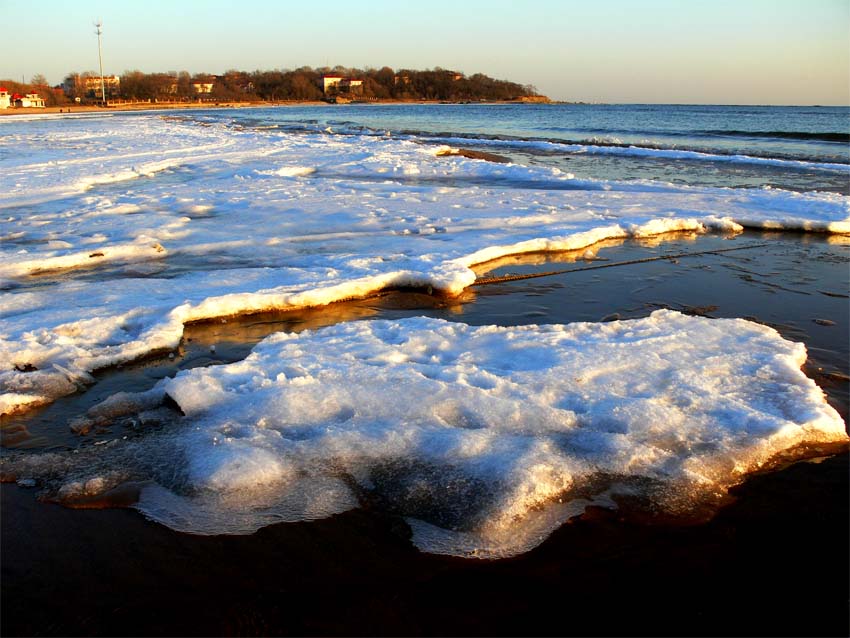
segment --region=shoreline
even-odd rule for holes
[[[0,110],[0,116],[58,114],[131,112],[138,111],[195,109],[242,108],[250,108],[280,106],[333,106],[321,101],[277,102],[228,102],[211,102],[153,103],[141,102],[111,105],[105,107],[97,105],[78,105],[56,106],[40,108],[10,108]]]
[[[244,536],[192,535],[157,525],[131,509],[68,509],[39,500],[31,478],[0,486],[0,635],[848,635],[850,584],[847,580],[850,526],[850,454],[844,450],[747,477],[713,518],[693,525],[672,525],[653,509],[640,521],[616,511],[588,508],[527,553],[500,560],[473,560],[417,552],[406,517],[430,511],[432,501],[421,497],[414,508],[386,506],[397,492],[432,472],[397,474],[375,472],[383,486],[356,508],[321,520],[271,525]],[[188,161],[185,173],[103,188],[109,206],[94,206],[85,193],[61,204],[64,222],[50,225],[47,214],[5,235],[40,268],[50,246],[30,239],[60,237],[80,252],[79,265],[98,264],[91,272],[31,275],[31,289],[47,309],[68,308],[72,320],[85,319],[85,302],[100,319],[104,309],[122,310],[97,300],[110,281],[130,295],[130,279],[139,279],[139,302],[152,306],[198,294],[197,304],[232,291],[216,270],[250,266],[315,266],[301,254],[372,254],[439,255],[455,232],[492,232],[481,244],[458,242],[466,255],[490,256],[503,235],[519,246],[508,212],[535,220],[534,233],[555,213],[547,205],[573,202],[565,218],[606,208],[606,219],[625,220],[630,206],[682,216],[704,207],[720,211],[736,197],[624,196],[621,210],[612,196],[527,194],[511,184],[511,201],[496,188],[485,197],[440,197],[439,185],[402,174],[381,193],[378,185],[410,155],[399,152],[372,166],[358,154],[371,140],[329,146],[338,156],[299,144],[262,162],[228,162],[253,148],[246,141],[230,157],[222,144],[209,163]],[[654,309],[767,324],[789,341],[804,342],[810,357],[803,372],[820,386],[847,426],[847,236],[837,244],[821,234],[790,237],[768,227],[734,245],[735,235],[684,234],[674,247],[642,234],[609,256],[579,249],[572,262],[537,253],[485,262],[491,281],[450,302],[415,287],[406,298],[387,295],[385,308],[372,298],[347,306],[320,306],[303,314],[186,323],[180,347],[154,360],[107,371],[83,394],[87,400],[155,385],[169,366],[196,367],[243,355],[264,334],[302,330],[359,318],[394,319],[423,315],[422,306],[470,325],[627,321]],[[75,143],[70,131],[135,129],[150,121],[164,143],[156,149],[154,135],[128,148],[143,157],[178,146],[179,120],[239,120],[236,112],[170,112],[122,117],[49,114],[6,120],[16,132],[33,128],[32,148],[44,139]],[[114,420],[92,436],[65,472],[61,454],[41,458],[46,473],[106,476],[145,458],[139,480],[181,472],[190,450],[205,450],[198,437],[177,448],[112,456],[103,444],[146,427],[168,427],[163,423]],[[246,246],[224,251],[225,262],[206,247],[191,259],[111,267],[107,248],[87,241],[93,232],[109,231],[109,240],[131,238],[163,217],[174,254],[253,235]],[[371,230],[348,221],[341,213],[397,216],[386,232],[335,244],[342,231]],[[390,403],[403,391],[396,413],[408,414],[422,402],[409,384],[372,384]],[[724,361],[716,358],[744,333],[740,330],[681,369],[683,377]],[[320,178],[354,174],[353,183],[287,179],[315,166],[346,167],[355,162],[358,171],[328,170]],[[57,404],[43,420],[45,435],[87,407]],[[57,164],[66,181],[117,172],[107,163],[89,171]],[[784,198],[765,197],[757,206],[732,210],[790,214]],[[517,358],[493,356],[499,349],[484,344],[488,367],[514,368]],[[455,492],[450,481],[433,481],[434,509]],[[456,201],[459,215],[479,225],[453,227],[442,218]],[[335,386],[326,384],[316,394],[317,407],[334,406]],[[266,291],[264,280],[237,280],[233,290]],[[179,238],[171,216],[190,226],[198,240]],[[457,507],[473,511],[476,499],[458,490]],[[44,163],[38,174],[51,186],[58,166]],[[680,344],[689,350],[709,339],[703,330]],[[66,298],[50,282],[80,281]],[[522,407],[523,428],[536,428],[535,412]],[[438,409],[462,428],[482,424]],[[215,130],[190,125],[202,134],[188,149],[197,149]],[[314,227],[303,224],[303,215],[328,211]],[[520,118],[522,109],[496,109],[496,117]],[[135,339],[142,327],[122,321],[120,329]],[[21,335],[40,323],[20,314]],[[467,178],[489,173],[493,167],[478,162]],[[354,378],[373,378],[352,372],[336,385],[344,391]],[[471,109],[462,115],[486,121],[487,109]],[[131,178],[165,165],[135,165]],[[36,372],[29,358],[19,360],[17,372]],[[81,137],[95,152],[100,156],[100,137]],[[180,289],[179,275],[203,272]],[[660,450],[671,446],[672,437],[654,437]],[[322,355],[322,363],[343,354],[339,347]],[[332,120],[330,111],[315,110],[309,117]],[[663,396],[665,377],[647,394]],[[817,218],[819,200],[811,199],[808,216]],[[238,223],[218,234],[221,224],[238,215]],[[265,185],[239,179],[266,174]],[[277,238],[300,241],[291,252]],[[477,217],[476,204],[498,212]],[[261,112],[245,112],[243,120],[263,119]],[[434,109],[428,118],[463,109]],[[834,368],[836,389],[824,387]],[[415,166],[435,164],[428,153]],[[656,423],[672,422],[648,409]],[[424,221],[403,219],[413,209]],[[297,362],[299,352],[275,360]],[[630,376],[644,378],[651,363]],[[581,258],[598,263],[564,266]],[[257,379],[273,367],[255,367]],[[278,150],[272,139],[259,150]],[[269,119],[292,119],[268,110]],[[784,394],[766,392],[765,403]],[[511,466],[504,455],[493,466]],[[741,382],[745,397],[757,395]],[[33,215],[52,206],[32,206]],[[387,197],[370,201],[362,193]]]
[[[173,531],[127,509],[75,510],[36,501],[32,489],[2,484],[2,635],[771,635],[847,635],[848,627],[848,526],[848,454],[796,464],[774,473],[753,476],[734,490],[737,499],[704,525],[633,524],[606,510],[591,510],[561,527],[539,547],[513,559],[490,561],[422,554],[412,546],[403,519],[362,508],[319,521],[277,524],[247,536],[197,536]]]
[[[151,103],[143,102],[111,105],[106,107],[95,105],[78,105],[74,104],[39,108],[12,108],[0,109],[0,117],[5,116],[44,114],[92,113],[119,112],[155,110],[238,108],[298,107],[313,106],[340,106],[321,100],[294,100],[290,101],[229,101],[213,102]],[[474,105],[480,106],[525,104],[536,105],[559,105],[612,107],[623,106],[701,106],[720,107],[735,106],[761,108],[850,108],[850,105],[785,105],[744,104],[736,105],[692,103],[624,103],[592,102],[546,99],[548,100],[524,100],[462,101],[454,102],[438,100],[403,100],[381,99],[380,100],[356,101],[341,105],[376,105],[380,106],[421,104]]]
[[[297,107],[364,105],[375,105],[379,106],[423,104],[475,105],[532,104],[556,104],[552,102],[519,100],[475,101],[463,102],[450,102],[438,100],[384,100],[354,101],[344,104],[335,104],[320,100],[295,100],[293,101],[242,101],[200,102],[159,102],[155,103],[141,102],[109,105],[105,107],[98,105],[70,105],[39,108],[14,108],[0,109],[0,116],[62,114],[126,112],[160,110],[243,108]]]

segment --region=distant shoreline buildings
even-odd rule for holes
[[[98,98],[101,94],[102,87],[107,99],[122,98],[121,77],[116,75],[104,76],[72,73],[66,77],[61,87],[65,95],[72,98]],[[207,95],[211,94],[218,78],[217,76],[206,76],[202,78],[191,80],[187,84],[196,95]],[[174,95],[179,92],[183,79],[176,76],[166,76],[163,93]]]
[[[45,100],[37,93],[33,92],[22,95],[17,93],[11,93],[4,87],[0,87],[0,109],[15,108],[45,108]]]
[[[120,87],[121,79],[118,75],[104,76],[72,73],[66,77],[61,87],[67,97],[88,97],[92,98],[100,95],[102,86],[107,97],[117,97],[120,93]]]
[[[36,76],[30,85],[7,79],[1,81],[10,89],[6,97],[0,97],[0,108],[19,107],[62,106],[75,103],[108,106],[112,104],[135,102],[193,102],[234,101],[263,102],[323,100],[332,103],[346,103],[352,101],[405,101],[418,100],[460,102],[499,101],[550,101],[544,96],[539,95],[533,86],[495,79],[479,73],[468,76],[460,72],[437,67],[423,71],[407,69],[395,70],[389,67],[360,69],[338,66],[321,68],[301,67],[295,70],[249,71],[230,70],[220,75],[186,72],[146,73],[136,70],[117,75],[101,75],[93,71],[69,73],[60,85],[50,88],[42,76]]]

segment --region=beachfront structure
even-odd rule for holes
[[[214,82],[193,82],[192,86],[196,94],[209,94],[213,92]]]
[[[16,93],[11,95],[10,100],[10,106],[13,106],[17,108],[45,108],[45,100],[36,93],[29,93],[22,95]]]
[[[34,92],[23,95],[16,93],[12,94],[4,87],[0,87],[0,109],[5,109],[13,107],[20,108],[45,108],[45,100],[39,94]]]
[[[95,97],[101,93],[101,78],[98,76],[89,76],[83,78],[84,95],[91,97]],[[117,96],[120,91],[120,77],[116,75],[110,76],[103,76],[103,84],[107,97]]]
[[[37,108],[45,108],[45,101],[38,93],[29,93],[23,96],[20,101],[22,107]]]
[[[96,97],[101,95],[101,76],[88,73],[83,75],[74,73],[68,76],[63,83],[62,87],[66,95],[73,97]],[[120,92],[120,77],[116,75],[103,76],[103,86],[107,97],[117,97]]]
[[[120,77],[116,75],[110,76],[103,76],[103,86],[107,97],[112,97],[117,96],[120,92]],[[90,93],[95,96],[99,95],[101,91],[101,77],[86,77],[85,84],[86,96]]]
[[[220,78],[217,76],[210,76],[190,81],[188,85],[191,86],[191,90],[197,95],[207,95],[213,92],[216,82]],[[177,76],[170,76],[168,84],[164,85],[162,92],[170,94],[176,94],[181,93],[181,82],[186,82],[189,80],[182,80]],[[187,90],[184,83],[182,93]]]
[[[323,92],[326,97],[331,94],[346,93],[358,93],[362,92],[363,79],[357,79],[347,78],[337,75],[322,75],[323,85]]]

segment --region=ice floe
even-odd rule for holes
[[[6,458],[2,469],[20,479],[51,481],[52,493],[64,500],[91,498],[125,481],[143,482],[138,509],[154,520],[184,532],[248,534],[273,522],[317,519],[363,504],[406,517],[412,528],[414,543],[424,551],[478,557],[504,557],[527,551],[591,503],[609,508],[626,499],[649,512],[686,516],[697,508],[716,503],[732,485],[790,447],[847,441],[844,424],[819,387],[799,370],[806,357],[805,346],[785,340],[769,327],[739,319],[705,319],[662,310],[640,320],[514,327],[479,326],[426,318],[352,322],[298,334],[279,333],[265,338],[244,361],[182,372],[141,396],[118,395],[90,412],[93,421],[151,409],[167,394],[185,414],[159,434],[132,441],[118,440],[78,455]]]

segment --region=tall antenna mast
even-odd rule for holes
[[[98,51],[100,74],[101,92],[102,102],[105,107],[106,103],[104,77],[103,77],[102,54],[101,44],[102,24],[102,20],[98,19],[99,20],[93,24],[96,28],[96,34],[98,37]]]

